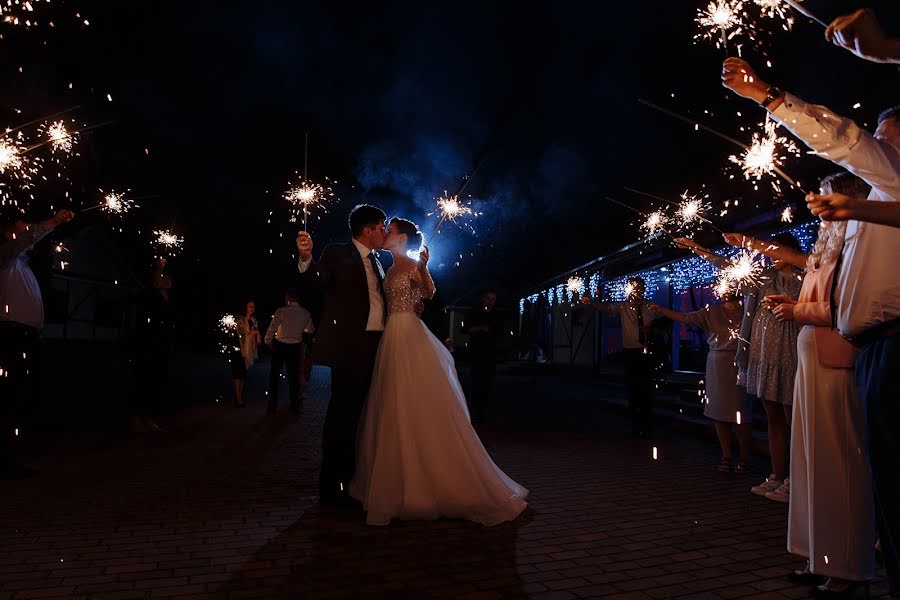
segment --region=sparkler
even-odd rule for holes
[[[22,169],[25,160],[21,153],[21,144],[18,139],[10,138],[2,138],[0,141],[0,175],[9,170],[15,173]]]
[[[702,129],[743,149],[746,153],[751,150],[751,146],[692,119],[643,99],[639,99],[640,103],[669,116],[690,124],[694,126],[697,130]],[[802,188],[796,180],[783,171],[779,165],[780,161],[771,165],[770,171],[776,173],[799,191],[806,195],[807,192]],[[779,144],[786,146],[790,145],[796,148],[791,141],[784,137],[776,138],[775,147]],[[760,149],[754,153],[758,158],[764,156]],[[787,151],[793,153],[793,150],[788,149]],[[743,164],[743,159],[738,164]],[[796,153],[799,154],[799,148]],[[767,121],[773,123],[775,121]]]
[[[728,53],[728,40],[740,34],[747,26],[744,20],[745,14],[744,6],[746,0],[711,0],[705,10],[698,9],[696,20],[702,31],[696,35],[694,39],[701,38],[715,42],[716,47],[721,47]]]
[[[791,223],[793,220],[793,216],[792,207],[788,206],[783,211],[781,215],[781,221],[784,222]]]
[[[664,231],[669,219],[669,217],[660,209],[649,214],[643,223],[641,224],[641,228],[646,231],[648,236],[652,236]]]
[[[827,28],[828,24],[803,6],[802,0],[786,0],[784,1],[798,12],[811,19],[816,22],[822,26]]]
[[[176,254],[180,250],[184,239],[171,232],[168,230],[154,230],[153,234],[155,238],[153,242],[159,252],[161,252],[171,256]]]
[[[302,220],[304,231],[308,230],[307,229],[308,216],[312,210],[319,209],[325,212],[327,203],[337,199],[331,187],[324,185],[314,183],[304,178],[299,184],[290,186],[284,196],[285,199],[291,202],[297,212],[302,214]],[[292,220],[296,221],[296,214]]]
[[[790,4],[784,0],[754,0],[754,2],[760,9],[762,15],[771,19],[779,18],[784,21],[783,26],[785,30],[791,30],[794,20],[789,11]]]
[[[306,131],[304,150],[304,169],[303,176],[298,185],[290,184],[284,198],[293,204],[296,210],[302,214],[303,231],[307,230],[308,217],[311,210],[320,209],[325,212],[326,203],[337,199],[330,185],[331,181],[326,177],[326,185],[311,182],[308,177],[308,157],[309,133]],[[292,222],[296,222],[297,214],[292,217]]]
[[[226,314],[220,318],[219,323],[220,329],[225,332],[230,332],[236,330],[237,326],[237,322],[235,318],[232,314]]]
[[[760,282],[764,265],[758,258],[759,252],[744,249],[730,259],[730,264],[721,270],[721,275],[716,287],[717,293],[721,296],[725,292],[745,286],[757,286]]]
[[[455,223],[461,217],[468,215],[476,217],[481,213],[474,212],[472,208],[466,203],[460,200],[458,195],[449,196],[445,189],[443,196],[437,199],[437,211],[427,214],[430,216],[438,212],[441,216],[438,222],[432,232],[427,239],[429,241],[437,235],[442,224],[448,220]]]
[[[112,191],[106,194],[100,204],[90,207],[81,211],[83,213],[98,209],[102,210],[108,214],[115,215],[124,215],[137,205],[134,200],[125,198],[124,193],[119,193]]]
[[[712,206],[706,201],[709,196],[691,195],[686,190],[681,196],[681,201],[678,207],[677,214],[683,228],[696,221],[708,221],[702,214]]]
[[[740,165],[746,178],[751,179],[761,180],[763,176],[777,173],[793,186],[802,190],[798,183],[780,169],[786,156],[790,154],[800,156],[800,151],[793,141],[784,136],[779,136],[776,130],[777,123],[773,120],[767,118],[762,133],[758,132],[753,134],[751,145],[747,148],[740,157],[733,155],[728,158],[731,162]],[[776,192],[781,192],[780,186],[777,179],[773,178],[772,185]]]
[[[54,152],[59,151],[67,154],[71,153],[73,146],[76,142],[77,131],[71,133],[66,129],[64,121],[59,120],[42,129],[43,129],[47,136]]]

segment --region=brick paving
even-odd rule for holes
[[[480,431],[494,459],[508,474],[531,489],[530,508],[517,522],[488,529],[461,521],[405,522],[382,528],[367,527],[360,511],[318,508],[315,501],[318,444],[327,391],[327,371],[317,370],[304,414],[266,417],[259,396],[243,410],[220,404],[193,405],[170,418],[163,433],[133,436],[106,432],[63,432],[43,441],[35,462],[43,474],[36,480],[4,484],[0,496],[0,600],[51,598],[106,600],[158,598],[312,598],[345,597],[428,598],[584,598],[659,599],[808,598],[809,588],[788,583],[783,576],[799,562],[784,551],[787,507],[752,495],[748,490],[764,474],[762,457],[755,475],[718,474],[715,444],[662,426],[652,442],[624,436],[624,418],[598,400],[616,392],[558,377],[511,376],[499,379],[498,399],[491,411],[493,424]],[[261,389],[264,366],[256,368],[250,391]],[[885,597],[881,581],[873,587],[873,597]]]

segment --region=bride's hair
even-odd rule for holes
[[[399,233],[406,234],[407,238],[406,251],[412,250],[417,251],[421,248],[423,237],[416,224],[408,220],[397,217],[393,217],[390,224],[395,226]]]
[[[836,260],[843,247],[847,223],[843,221],[822,221],[819,228],[817,241],[809,254],[807,265],[807,270],[813,270],[832,260]],[[870,190],[869,186],[860,178],[846,172],[840,172],[825,177],[820,180],[820,191],[825,194],[832,193],[839,193],[854,197],[867,197]]]

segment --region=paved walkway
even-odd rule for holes
[[[138,436],[104,433],[55,434],[35,459],[43,475],[32,481],[2,484],[0,496],[0,600],[55,598],[104,600],[158,598],[324,598],[328,597],[453,598],[805,598],[810,590],[785,581],[786,572],[800,563],[784,551],[787,507],[749,494],[749,487],[765,474],[762,459],[754,476],[716,473],[717,448],[709,442],[664,428],[653,442],[626,437],[622,417],[594,401],[603,391],[563,379],[519,376],[501,379],[491,425],[481,432],[496,463],[531,490],[529,510],[516,522],[489,529],[459,521],[398,523],[384,528],[367,527],[360,512],[317,508],[315,492],[319,438],[327,392],[327,371],[317,370],[304,415],[298,418],[286,411],[266,418],[261,397],[242,410],[219,404],[197,405],[169,419],[165,432]],[[258,367],[250,388],[260,391],[263,367]],[[873,598],[884,592],[881,582],[873,588]]]

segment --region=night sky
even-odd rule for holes
[[[750,139],[739,127],[759,124],[764,113],[749,102],[729,96],[718,81],[723,52],[706,43],[694,43],[696,2],[417,2],[413,3],[199,2],[57,2],[39,9],[52,16],[57,28],[14,29],[4,25],[0,49],[0,105],[5,123],[11,126],[79,104],[72,116],[85,124],[112,122],[82,138],[79,157],[68,160],[65,171],[76,206],[96,204],[98,188],[131,188],[133,196],[151,196],[116,240],[136,271],[149,265],[148,229],[173,226],[188,241],[171,268],[186,306],[204,320],[254,296],[266,310],[276,304],[279,290],[292,281],[295,226],[289,223],[282,194],[294,171],[303,169],[303,132],[310,132],[309,175],[314,179],[333,178],[341,202],[310,226],[319,249],[328,241],[347,240],[346,213],[355,203],[367,201],[418,222],[427,234],[436,220],[426,216],[443,190],[455,191],[479,163],[465,191],[484,214],[473,222],[477,235],[448,225],[433,244],[433,268],[440,293],[436,304],[447,304],[489,282],[499,286],[506,305],[545,278],[639,239],[633,213],[603,200],[608,195],[647,211],[652,202],[623,191],[624,185],[671,197],[705,183],[716,201],[740,196],[747,211],[803,201],[795,192],[773,202],[767,184],[755,193],[749,183],[722,174],[732,147],[639,105],[639,96],[692,115],[733,136]],[[864,62],[823,42],[821,27],[800,17],[792,33],[778,32],[767,43],[767,57],[748,48],[743,56],[761,68],[771,82],[871,125],[880,109],[898,102],[895,68]],[[821,159],[806,157],[788,164],[786,169],[807,183],[833,170]],[[41,201],[59,203],[60,185],[39,183],[34,190],[34,217],[43,217]],[[807,1],[825,18],[856,7],[855,2]],[[900,22],[896,1],[875,3],[885,24]],[[712,231],[699,234],[701,242],[715,239]],[[91,22],[82,27],[75,11]],[[97,214],[81,223],[104,220]]]

